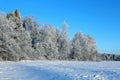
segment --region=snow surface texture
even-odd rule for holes
[[[88,62],[70,61],[22,61],[20,62],[0,62],[0,80],[120,80],[120,62]]]

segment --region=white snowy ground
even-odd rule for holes
[[[22,61],[20,62],[0,62],[0,80],[120,80],[120,62],[88,62],[70,61]]]

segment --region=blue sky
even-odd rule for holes
[[[15,1],[9,0],[0,0],[0,11],[3,12],[8,13],[15,10],[16,8],[19,9],[20,12],[23,17],[26,16],[35,16],[38,22],[42,24],[51,24],[58,28],[60,28],[65,19],[69,26],[68,30],[69,38],[73,38],[74,34],[78,31],[79,31],[85,34],[89,34],[89,35],[93,36],[96,41],[97,48],[99,52],[117,53],[120,54],[120,0],[13,0]]]

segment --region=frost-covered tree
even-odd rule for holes
[[[65,21],[62,26],[62,28],[60,34],[58,36],[58,41],[57,39],[58,43],[58,47],[59,55],[60,55],[59,59],[68,59],[69,58],[70,50],[70,46],[69,42],[68,35],[67,31],[68,25]]]
[[[89,36],[86,37],[88,37],[88,41],[86,49],[87,47],[88,51],[89,56],[90,54],[89,60],[93,60],[94,61],[98,60],[98,53],[97,52],[95,40],[94,41],[93,37]]]
[[[25,17],[23,21],[23,28],[24,26],[26,33],[28,31],[30,34],[32,41],[32,47],[35,48],[34,44],[35,46],[35,43],[38,43],[36,42],[37,40],[40,36],[39,37],[39,32],[38,28],[39,26],[37,22],[32,20],[34,18],[30,17]]]
[[[77,33],[76,33],[72,41],[72,47],[70,56],[72,59],[79,60],[97,60],[97,52],[95,43],[93,38],[89,36],[87,36],[79,32]]]
[[[42,47],[42,43],[41,39],[42,39],[40,32],[38,28],[39,28],[39,23],[38,25],[37,21],[33,20],[33,17],[25,17],[23,21],[23,27],[24,27],[26,32],[29,32],[31,39],[31,48],[34,49],[34,52],[32,53],[35,58],[38,59],[45,59],[43,56],[45,52],[44,51],[46,50],[42,50],[45,48]]]
[[[0,14],[0,54],[2,59],[5,60],[17,60],[19,58],[20,50],[18,44],[15,42],[14,37],[15,34],[13,33],[14,31],[15,26],[16,28],[16,24],[12,21],[7,19],[6,16],[7,15],[4,15]]]
[[[40,46],[41,48],[39,49],[43,49],[40,51],[44,51],[44,56],[48,59],[57,59],[58,57],[58,50],[56,42],[57,42],[55,31],[55,29],[50,25],[43,25],[41,29],[40,30],[41,39],[40,40]],[[38,44],[38,46],[39,46],[39,45]]]
[[[82,52],[81,54],[82,50],[81,41],[80,41],[82,34],[80,33],[76,33],[71,43],[72,45],[71,53],[70,56],[72,59],[81,60],[82,58]]]

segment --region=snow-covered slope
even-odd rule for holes
[[[120,80],[120,62],[88,62],[70,61],[22,61],[20,62],[0,62],[0,80]]]

